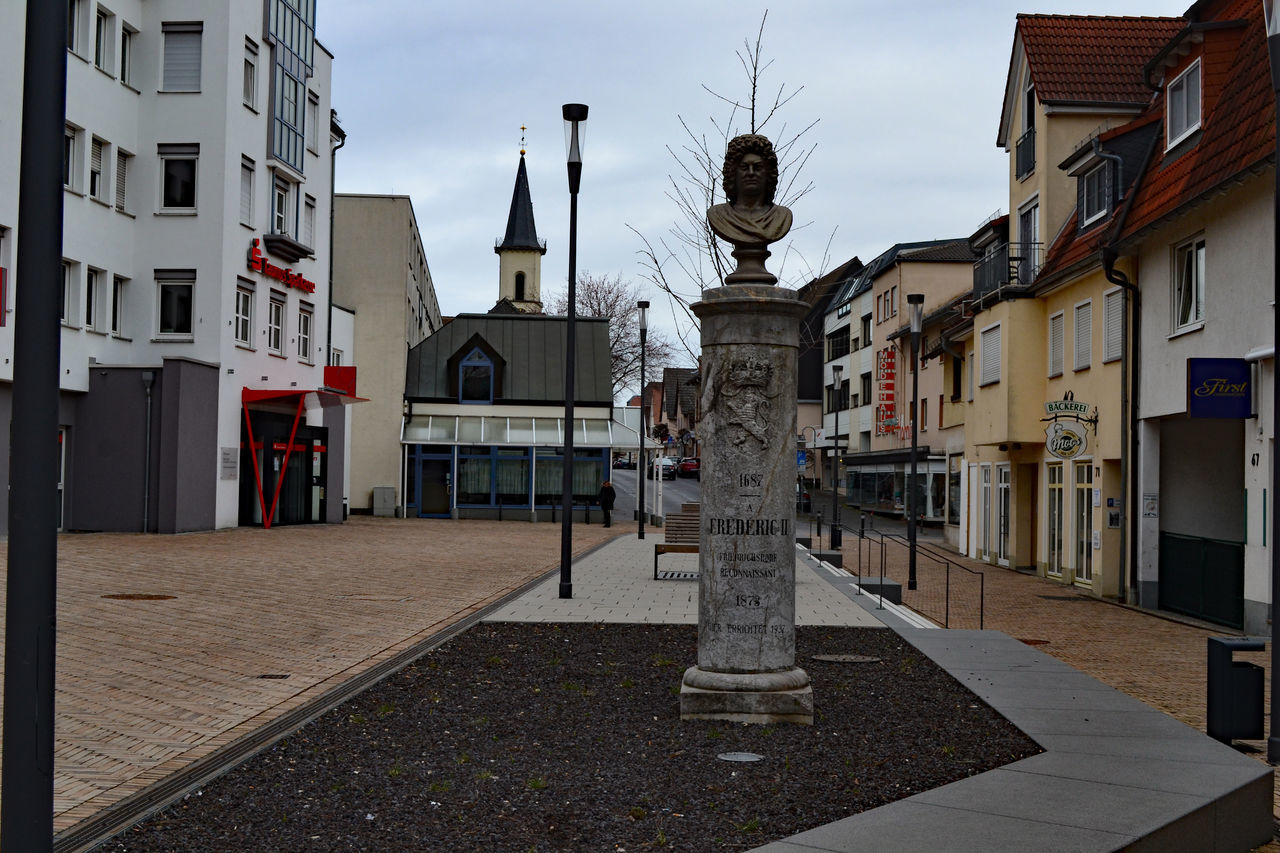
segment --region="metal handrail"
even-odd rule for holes
[[[917,542],[916,553],[944,566],[945,572],[944,627],[949,628],[951,589],[951,567],[953,566],[979,578],[979,630],[983,629],[985,622],[985,574],[981,571],[969,568],[943,554],[921,545]],[[858,537],[858,577],[859,594],[862,563],[862,539],[873,538],[872,534],[879,538],[880,552],[880,607],[883,608],[883,592],[886,567],[885,540],[909,548],[911,543],[902,536],[873,529],[869,531],[864,529],[854,532]],[[870,558],[870,549],[868,549],[868,563]]]

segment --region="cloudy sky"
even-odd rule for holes
[[[726,119],[728,109],[702,88],[744,97],[746,79],[735,53],[754,35],[767,8],[764,55],[774,61],[762,80],[765,90],[804,88],[782,115],[792,131],[818,120],[806,138],[817,146],[804,171],[814,190],[793,207],[796,227],[768,264],[792,288],[856,255],[866,262],[896,242],[966,236],[991,214],[1007,207],[1007,156],[995,143],[1017,12],[1180,16],[1190,0],[1132,0],[1119,4],[1096,0],[788,0],[784,3],[719,0],[658,0],[629,4],[585,0],[483,1],[368,0],[319,3],[318,38],[333,54],[333,104],[349,137],[337,164],[337,191],[411,196],[443,314],[485,311],[496,301],[498,261],[491,248],[504,231],[519,154],[522,124],[537,227],[549,246],[541,268],[544,296],[563,287],[567,274],[568,195],[561,105],[570,101],[590,105],[579,208],[578,270],[644,281],[636,229],[657,243],[675,223],[678,213],[667,195],[676,166],[666,148],[684,144],[681,118],[697,131],[718,139],[711,119]],[[653,290],[656,327],[677,323],[664,296]]]

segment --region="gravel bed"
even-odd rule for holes
[[[679,720],[678,690],[683,669],[697,660],[695,626],[482,623],[174,805],[99,847],[99,851],[698,851],[747,849],[1035,754],[1039,747],[889,629],[799,627],[796,662],[811,674],[816,697],[813,727]],[[763,756],[751,763],[722,760],[720,755],[741,752]],[[865,659],[821,660],[818,655]]]

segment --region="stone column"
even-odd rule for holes
[[[684,674],[681,692],[681,719],[716,719],[763,723],[785,721],[812,724],[813,700],[808,675],[795,665],[795,490],[796,385],[799,325],[806,308],[791,291],[767,285],[728,285],[710,291],[692,308],[701,321],[702,365],[701,411],[698,432],[702,442],[698,662]]]

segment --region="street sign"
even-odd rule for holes
[[[805,468],[807,464],[807,455],[805,450],[797,450],[797,466],[801,469]]]

